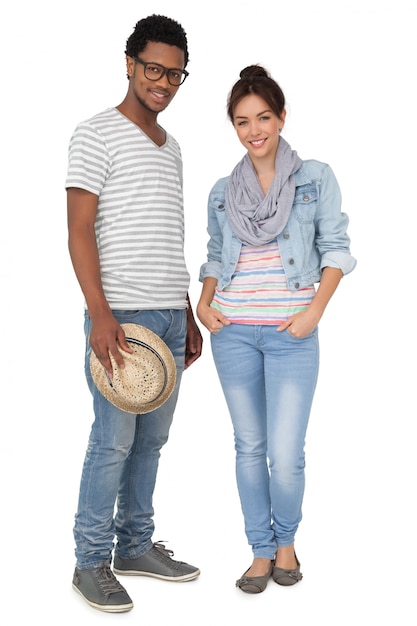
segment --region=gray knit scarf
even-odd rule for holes
[[[296,151],[292,150],[287,141],[280,137],[276,158],[274,179],[266,195],[264,195],[251,160],[247,153],[231,173],[226,192],[226,215],[234,234],[244,243],[256,245],[267,243],[275,239],[285,226],[288,220],[294,200],[295,188],[294,173],[302,166],[302,161]]]

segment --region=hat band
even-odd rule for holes
[[[162,388],[159,394],[155,397],[154,402],[162,395],[166,388],[167,384],[167,377],[168,379],[167,369],[164,361],[156,350],[149,345],[135,338],[130,337],[126,337],[126,341],[147,349],[153,353],[158,359],[162,366],[164,373],[164,383]]]

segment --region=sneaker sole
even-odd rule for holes
[[[93,602],[88,599],[75,584],[72,584],[73,589],[84,598],[87,603],[92,607],[101,611],[106,612],[114,613],[127,612],[133,608],[133,602],[127,604],[119,605],[101,605]]]
[[[141,571],[135,570],[124,570],[113,568],[114,573],[119,575],[138,576],[145,576],[155,578],[162,580],[173,582],[184,582],[192,580],[196,578],[200,575],[200,570],[187,574],[180,576],[167,576],[150,572]]]

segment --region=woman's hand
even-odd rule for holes
[[[304,311],[291,316],[288,320],[280,325],[277,330],[280,331],[287,329],[289,333],[295,337],[302,338],[308,335],[318,324],[328,303],[333,295],[343,275],[342,271],[339,268],[325,267],[322,272],[322,276],[316,293],[308,308]]]
[[[206,327],[209,332],[213,334],[217,333],[225,325],[229,325],[230,321],[220,312],[211,306],[217,283],[217,279],[210,277],[206,277],[203,282],[202,292],[196,310],[197,315],[202,324]]]
[[[319,319],[313,312],[308,309],[307,310],[296,314],[290,317],[276,329],[280,332],[287,330],[293,336],[299,338],[305,337],[317,326]]]
[[[206,327],[209,332],[215,334],[221,329],[223,325],[229,325],[230,321],[221,313],[216,309],[211,306],[204,303],[200,301],[197,306],[197,315],[202,324]]]

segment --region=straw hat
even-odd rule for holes
[[[104,397],[117,407],[129,413],[140,414],[148,413],[160,407],[170,396],[175,385],[176,377],[176,366],[174,358],[168,347],[160,337],[147,328],[134,324],[121,324],[126,336],[126,340],[133,351],[131,354],[119,349],[124,358],[125,368],[119,369],[112,355],[110,354],[113,370],[113,379],[110,378],[92,350],[90,360],[90,368],[94,382]]]

